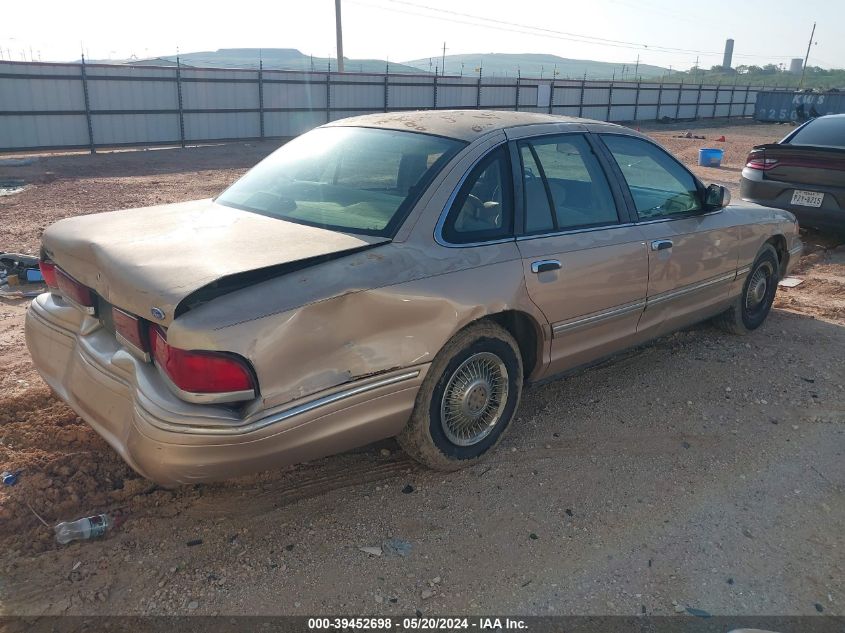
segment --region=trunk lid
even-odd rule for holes
[[[845,186],[845,149],[802,145],[780,144],[768,144],[755,147],[754,151],[762,151],[765,161],[776,160],[774,166],[764,172],[764,178],[789,183],[823,186]]]
[[[55,223],[44,232],[42,243],[46,254],[61,268],[110,303],[147,319],[166,325],[174,319],[180,301],[209,284],[244,275],[244,285],[261,280],[260,271],[266,271],[267,276],[283,272],[287,266],[304,265],[388,242],[389,238],[343,233],[294,223],[216,204],[210,199],[69,218]],[[154,318],[161,310],[164,318]]]

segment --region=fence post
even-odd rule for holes
[[[521,80],[521,74],[518,69],[517,77],[515,97],[515,111],[519,111],[520,84]]]
[[[438,87],[437,74],[435,74],[433,78],[433,109],[437,109],[438,99]]]
[[[96,150],[94,141],[92,120],[91,113],[88,86],[85,59],[83,54],[81,60],[81,76],[83,91],[85,111],[89,142],[89,149],[91,154],[95,154]]]
[[[476,109],[480,109],[481,105],[481,100],[482,78],[480,72],[477,82],[476,106]]]
[[[183,99],[181,81],[181,69],[179,56],[177,54],[176,78],[177,90],[178,110],[180,133],[180,143],[182,148],[186,147],[185,138],[184,118],[183,107]]]
[[[641,82],[638,78],[636,87],[635,98],[634,111],[633,120],[636,121],[638,120],[638,111],[640,96],[640,86]]]
[[[260,137],[263,141],[265,137],[265,122],[264,109],[263,86],[263,60],[259,60],[258,79],[258,87],[259,109]]]
[[[330,70],[326,75],[326,121],[329,122],[331,121],[331,103],[330,99],[331,95]]]
[[[384,99],[383,97],[384,105],[384,113],[388,112],[389,100],[389,74],[390,73],[386,72],[384,78]]]
[[[550,84],[550,93],[548,111],[549,115],[553,113],[554,98],[555,82],[553,78]]]
[[[721,80],[717,82],[716,93],[714,99],[713,112],[711,118],[715,119],[719,102],[718,99],[719,99]]]
[[[695,107],[695,111],[694,118],[697,120],[699,117],[699,111],[703,85],[702,83],[699,83],[698,88],[697,97]]]
[[[728,111],[728,119],[730,119],[731,118],[732,110],[734,102],[736,86],[736,80],[735,78],[735,82],[732,86],[731,90],[730,103]]]
[[[678,93],[676,102],[675,117],[673,118],[678,122],[680,109],[683,90],[683,78],[679,85]]]
[[[657,104],[656,111],[655,120],[658,121],[660,120],[660,113],[663,87],[662,78],[661,79],[661,83],[659,84]]]
[[[578,114],[579,118],[583,116],[584,95],[585,91],[585,84],[586,80],[582,78],[581,82],[580,91],[579,107]]]
[[[750,84],[747,84],[745,90],[744,104],[743,111],[743,117],[748,116],[747,112],[747,108],[749,101],[748,101],[750,90]],[[752,115],[754,114],[754,110],[752,108]],[[756,102],[755,105],[756,107]]]

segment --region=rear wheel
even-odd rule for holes
[[[512,419],[521,395],[523,367],[518,347],[512,336],[499,325],[489,322],[481,322],[467,327],[450,340],[437,355],[420,389],[411,419],[397,440],[408,454],[421,463],[438,470],[455,470],[476,462],[498,442]]]
[[[779,280],[779,261],[777,253],[773,246],[766,244],[761,250],[754,262],[744,284],[742,292],[728,310],[714,319],[714,323],[721,328],[729,332],[742,335],[758,328],[764,322],[770,311],[773,303]]]

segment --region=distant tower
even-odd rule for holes
[[[803,67],[803,62],[802,58],[793,58],[790,63],[789,72],[792,74],[800,75],[802,71]]]
[[[731,68],[732,61],[732,57],[734,45],[734,40],[730,38],[726,40],[724,52],[723,62],[722,66],[726,69]]]

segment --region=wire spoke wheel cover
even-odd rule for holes
[[[508,372],[504,362],[495,354],[488,352],[480,352],[469,357],[453,372],[443,392],[440,409],[440,418],[443,431],[449,441],[459,446],[471,446],[481,441],[491,433],[501,418],[508,400],[509,381]]]
[[[774,283],[774,270],[772,265],[769,261],[764,261],[754,270],[748,284],[744,304],[744,309],[748,317],[753,318],[762,310],[766,310],[766,299],[772,284]]]

